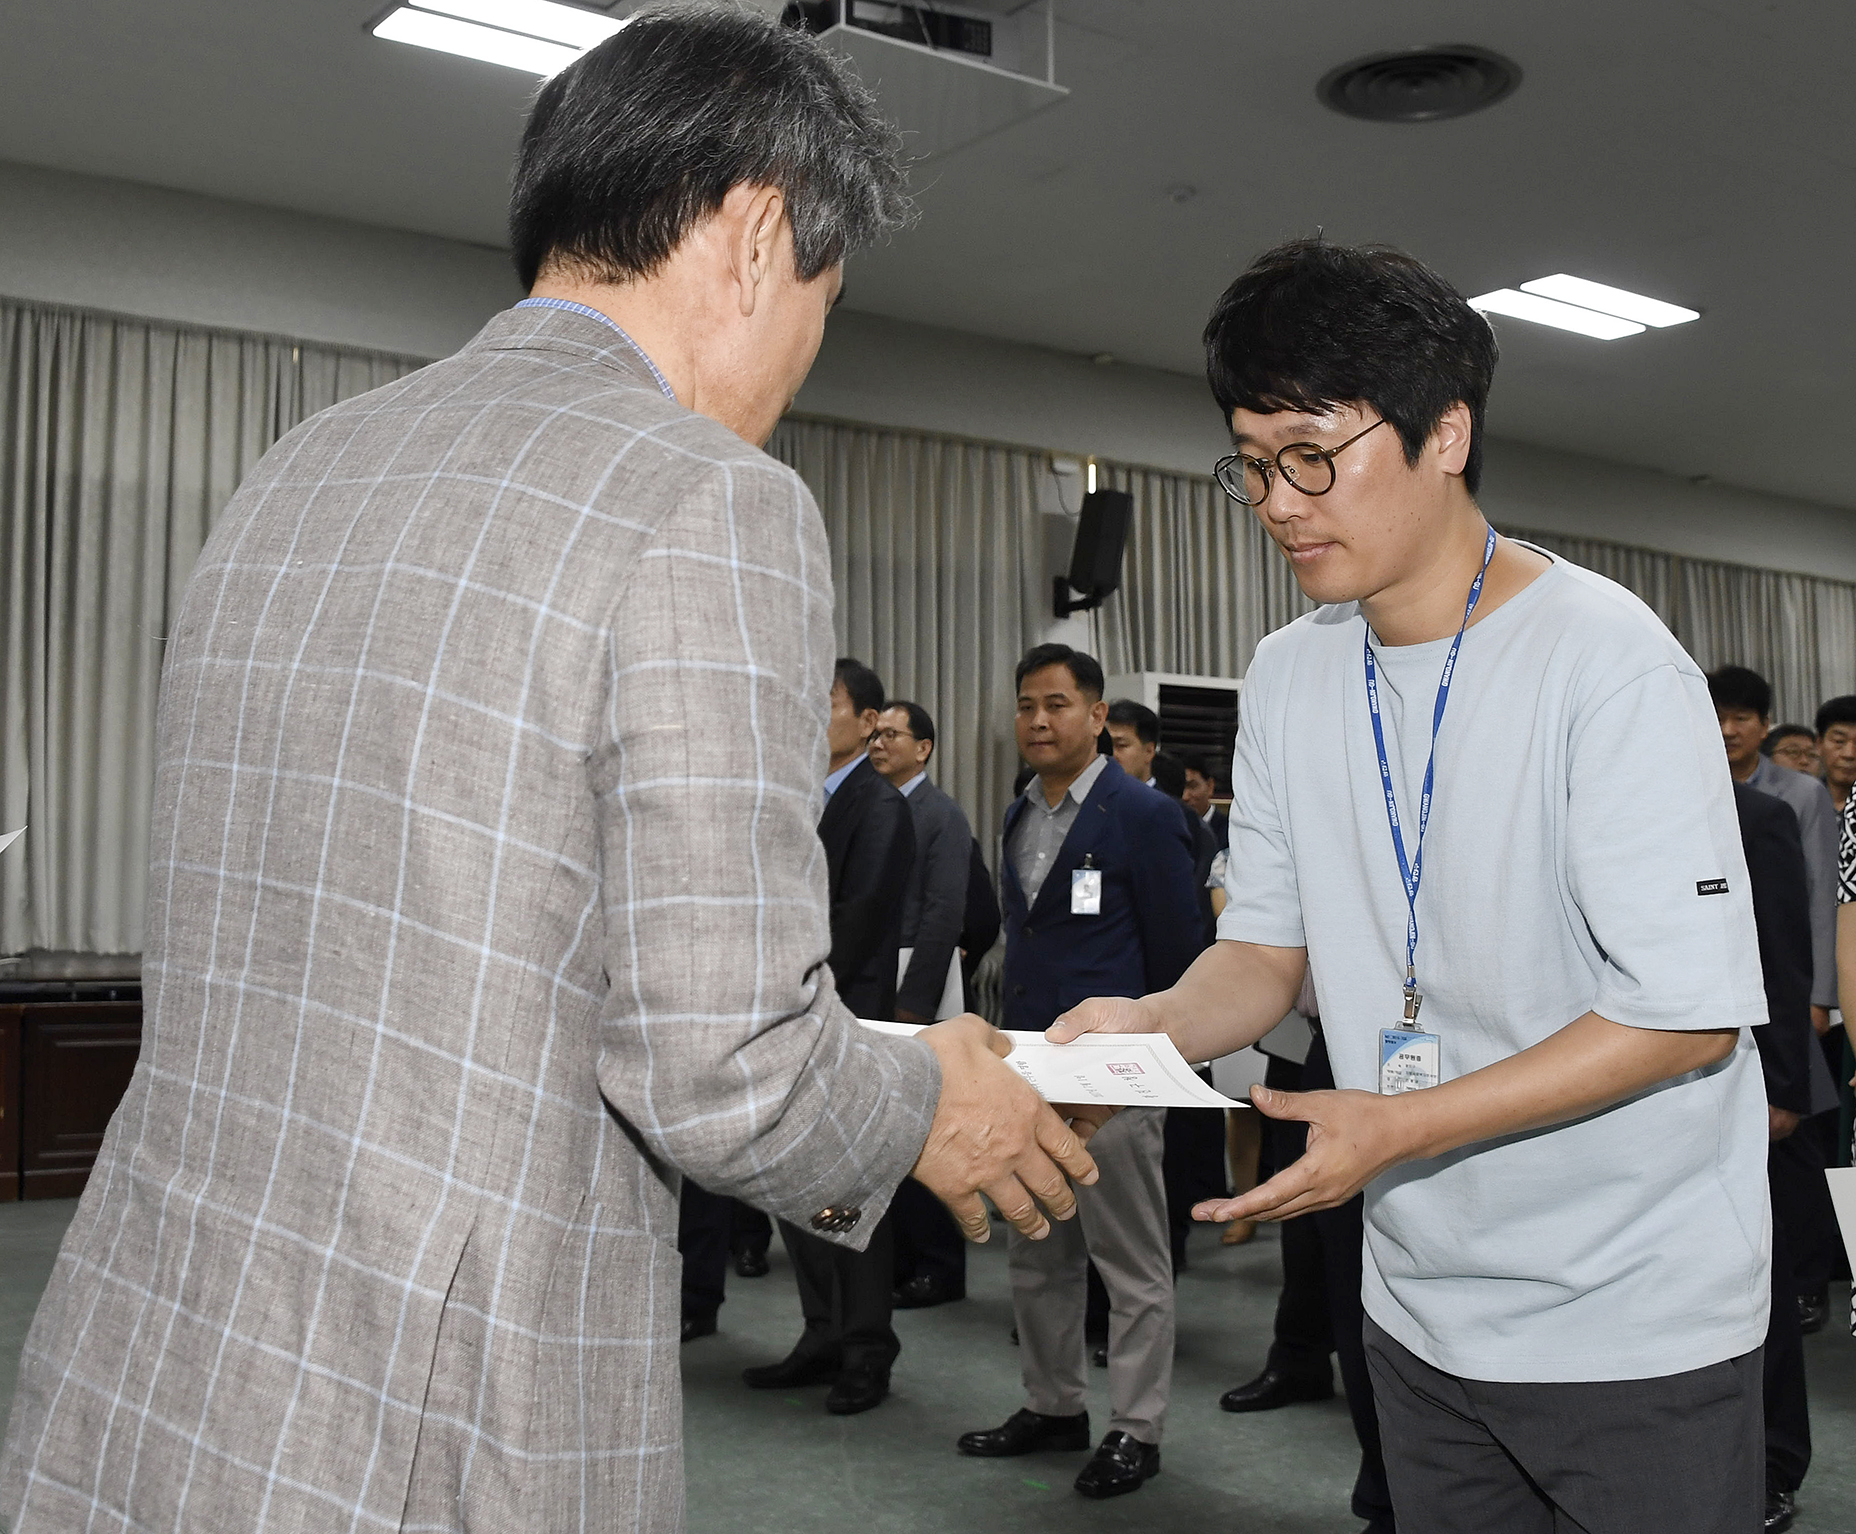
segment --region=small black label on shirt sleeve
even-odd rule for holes
[[[1729,889],[1728,882],[1724,879],[1712,879],[1697,882],[1696,888],[1698,896],[1714,895],[1727,893]]]

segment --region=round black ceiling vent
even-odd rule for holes
[[[1515,91],[1523,75],[1519,66],[1494,52],[1469,45],[1450,45],[1375,54],[1332,69],[1318,84],[1317,95],[1326,106],[1347,116],[1374,122],[1426,122],[1462,116],[1497,103]]]

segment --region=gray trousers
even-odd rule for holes
[[[1046,1415],[1075,1415],[1086,1410],[1087,1362],[1085,1350],[1086,1269],[1093,1258],[1110,1300],[1109,1363],[1110,1431],[1121,1430],[1148,1444],[1159,1443],[1169,1400],[1175,1337],[1175,1295],[1162,1167],[1165,1110],[1131,1109],[1118,1113],[1088,1144],[1101,1173],[1095,1187],[1076,1187],[1078,1214],[1070,1221],[1053,1221],[1050,1235],[1038,1242],[1008,1231],[1009,1261],[1028,1407]]]
[[[1495,1383],[1461,1379],[1426,1364],[1367,1318],[1365,1340],[1398,1534],[1748,1534],[1761,1528],[1765,1493],[1761,1351],[1664,1378],[1579,1383]]]

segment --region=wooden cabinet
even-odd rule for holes
[[[65,1001],[0,1006],[0,1040],[11,1038],[11,1046],[0,1041],[0,1059],[13,1060],[0,1128],[12,1150],[12,1189],[0,1179],[0,1197],[31,1198],[73,1197],[83,1190],[109,1122],[127,1088],[140,1050],[142,1010],[140,1001]],[[0,1175],[8,1163],[0,1158]]]

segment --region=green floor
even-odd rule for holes
[[[1064,1454],[994,1462],[960,1459],[951,1448],[960,1431],[999,1422],[1021,1402],[1001,1241],[973,1252],[968,1302],[897,1317],[904,1344],[892,1398],[875,1412],[848,1420],[825,1415],[823,1387],[786,1395],[749,1393],[738,1383],[741,1367],[778,1358],[797,1333],[797,1306],[781,1254],[769,1278],[732,1282],[720,1334],[685,1347],[690,1527],[693,1533],[938,1534],[1071,1534],[1075,1530],[1237,1530],[1247,1534],[1351,1534],[1361,1526],[1346,1510],[1357,1454],[1341,1401],[1236,1417],[1216,1410],[1217,1394],[1255,1371],[1264,1354],[1279,1275],[1277,1248],[1268,1234],[1245,1248],[1219,1248],[1209,1233],[1198,1233],[1180,1289],[1179,1348],[1163,1475],[1136,1495],[1103,1504],[1085,1503],[1068,1486],[1084,1457]],[[1856,1534],[1856,1341],[1835,1324],[1808,1342],[1817,1459],[1801,1498],[1798,1528],[1817,1534]],[[0,1204],[0,1414],[11,1399],[16,1356],[73,1203]],[[1846,1315],[1847,1287],[1838,1285],[1834,1305]],[[1091,1411],[1107,1410],[1099,1387]]]

